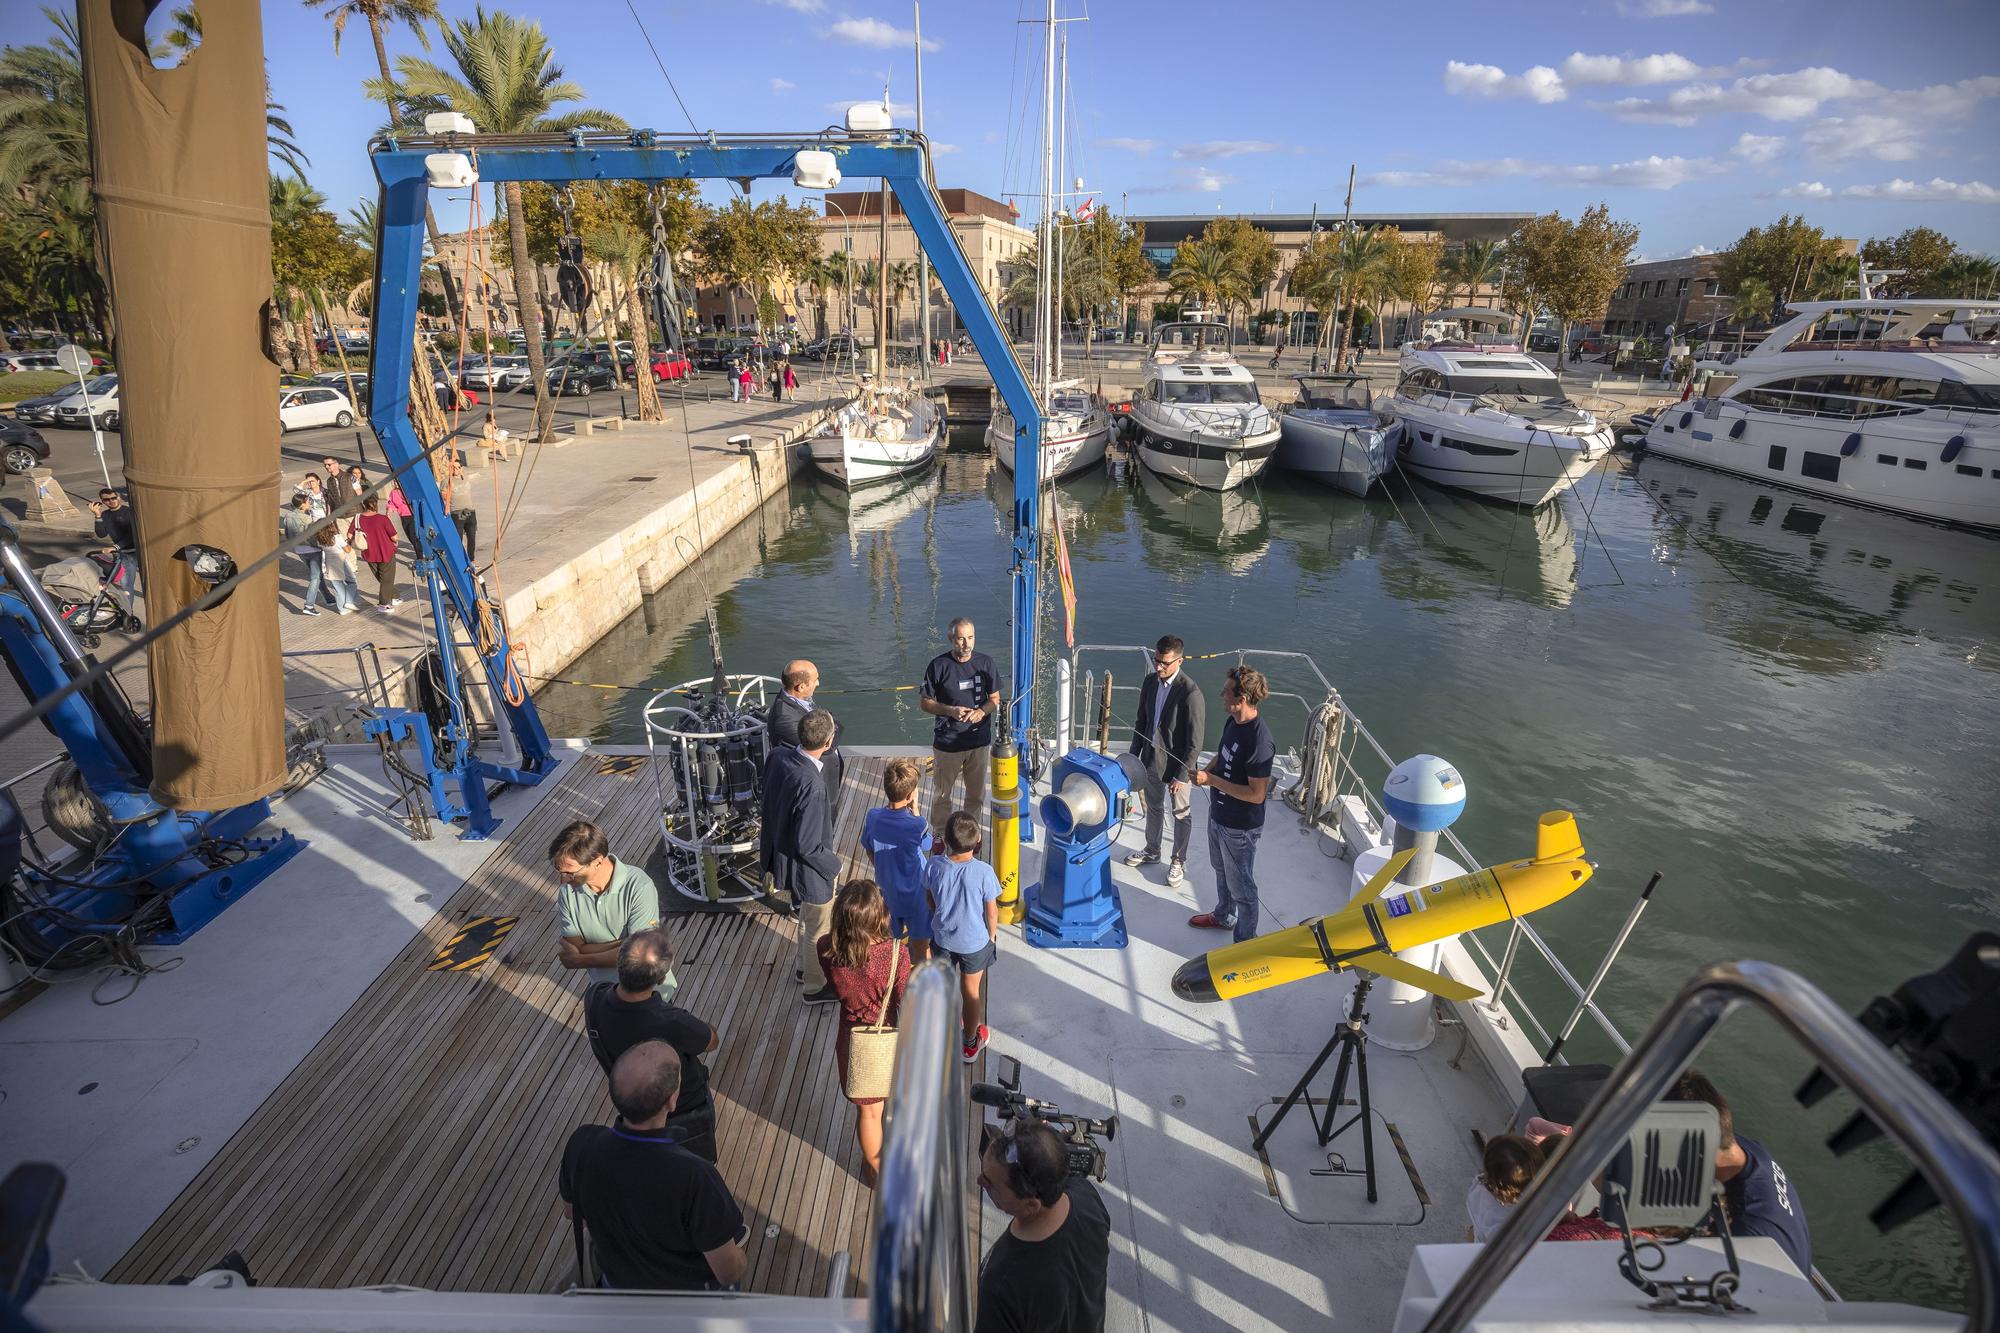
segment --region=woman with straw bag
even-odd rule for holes
[[[868,879],[853,879],[839,887],[832,907],[830,933],[818,941],[819,962],[842,1007],[836,1051],[843,1090],[857,1109],[857,1137],[864,1160],[864,1183],[873,1186],[879,1173],[883,1139],[883,1115],[893,1067],[900,1003],[910,972],[910,958],[900,939],[891,939],[888,907],[876,883]]]

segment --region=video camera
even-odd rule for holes
[[[1115,1141],[1119,1121],[1116,1115],[1101,1120],[1062,1112],[1055,1104],[1024,1096],[1019,1090],[1021,1075],[1020,1061],[1012,1057],[1000,1057],[1003,1063],[1011,1067],[1010,1073],[1003,1073],[998,1083],[972,1083],[970,1094],[972,1102],[995,1108],[999,1121],[1010,1122],[1024,1115],[1062,1130],[1070,1176],[1104,1182],[1107,1172],[1107,1159],[1104,1144],[1096,1140],[1100,1134],[1105,1142]],[[982,1138],[982,1154],[986,1144]]]

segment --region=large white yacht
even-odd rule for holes
[[[1434,318],[1447,336],[1423,339],[1405,346],[1397,388],[1378,405],[1403,425],[1400,458],[1407,469],[1432,482],[1494,500],[1528,506],[1543,504],[1571,486],[1610,451],[1614,442],[1610,425],[1566,397],[1558,377],[1505,334],[1512,318],[1504,312],[1485,308],[1438,311]]]
[[[1170,323],[1158,329],[1143,368],[1143,379],[1130,413],[1140,461],[1147,468],[1170,479],[1211,490],[1232,490],[1258,475],[1270,463],[1281,434],[1276,416],[1262,404],[1254,376],[1233,357],[1228,325],[1204,320]]]
[[[1651,452],[1816,494],[1926,519],[1988,530],[2000,529],[2000,301],[1878,299],[1795,303],[1792,317],[1749,353],[1700,364],[1708,376],[1701,396],[1658,413],[1644,441]]]

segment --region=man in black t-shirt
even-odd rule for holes
[[[679,1090],[680,1059],[663,1041],[644,1041],[622,1054],[611,1071],[611,1098],[620,1115],[614,1125],[582,1125],[570,1137],[562,1158],[558,1184],[566,1215],[581,1217],[606,1286],[629,1289],[678,1290],[735,1289],[748,1269],[741,1243],[745,1223],[717,1168],[679,1146],[667,1124]]]
[[[656,928],[635,932],[622,943],[618,956],[618,982],[600,982],[587,989],[584,999],[585,1028],[594,1054],[608,1076],[625,1051],[645,1040],[664,1040],[681,1058],[681,1077],[676,1109],[668,1122],[677,1143],[711,1163],[718,1161],[714,1109],[708,1090],[708,1077],[701,1056],[718,1048],[719,1032],[686,1010],[665,1001],[658,992],[671,967],[670,947],[664,930]]]
[[[1066,1153],[1057,1132],[1040,1122],[1016,1121],[1012,1134],[995,1133],[988,1139],[980,1163],[978,1182],[997,1208],[1009,1216],[1010,1223],[984,1259],[979,1276],[975,1333],[1100,1333],[1104,1329],[1110,1222],[1102,1197],[1090,1180],[1068,1177]]]
[[[920,708],[938,719],[934,732],[934,795],[930,820],[932,828],[940,830],[953,810],[966,809],[977,815],[985,802],[993,731],[991,719],[1001,704],[997,672],[991,657],[975,651],[975,625],[968,619],[959,616],[947,628],[951,649],[933,659],[926,668],[920,691]],[[964,805],[954,805],[951,795],[962,775],[965,789]]]
[[[1763,1236],[1777,1241],[1803,1277],[1810,1277],[1813,1263],[1810,1235],[1802,1204],[1791,1178],[1759,1142],[1736,1134],[1729,1105],[1714,1083],[1692,1067],[1683,1073],[1664,1101],[1704,1101],[1715,1107],[1719,1116],[1719,1145],[1716,1157],[1716,1179],[1723,1185],[1730,1233],[1735,1236]]]
[[[1263,825],[1275,755],[1273,737],[1258,715],[1258,706],[1269,693],[1266,678],[1254,669],[1241,666],[1229,669],[1221,696],[1228,713],[1215,754],[1206,768],[1193,776],[1194,784],[1210,789],[1211,801],[1207,824],[1210,859],[1216,882],[1216,908],[1190,917],[1190,926],[1231,930],[1237,942],[1256,936],[1259,914],[1258,892],[1254,877],[1254,856]]]

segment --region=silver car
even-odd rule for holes
[[[517,369],[522,372],[522,382],[526,381],[527,359],[523,356],[496,355],[467,362],[462,375],[462,384],[466,387],[501,389],[507,388],[506,379],[508,373]]]
[[[103,429],[117,429],[120,419],[117,375],[105,375],[89,381],[84,390],[71,393],[57,404],[49,420],[55,425],[72,428],[89,428],[94,425]]]

